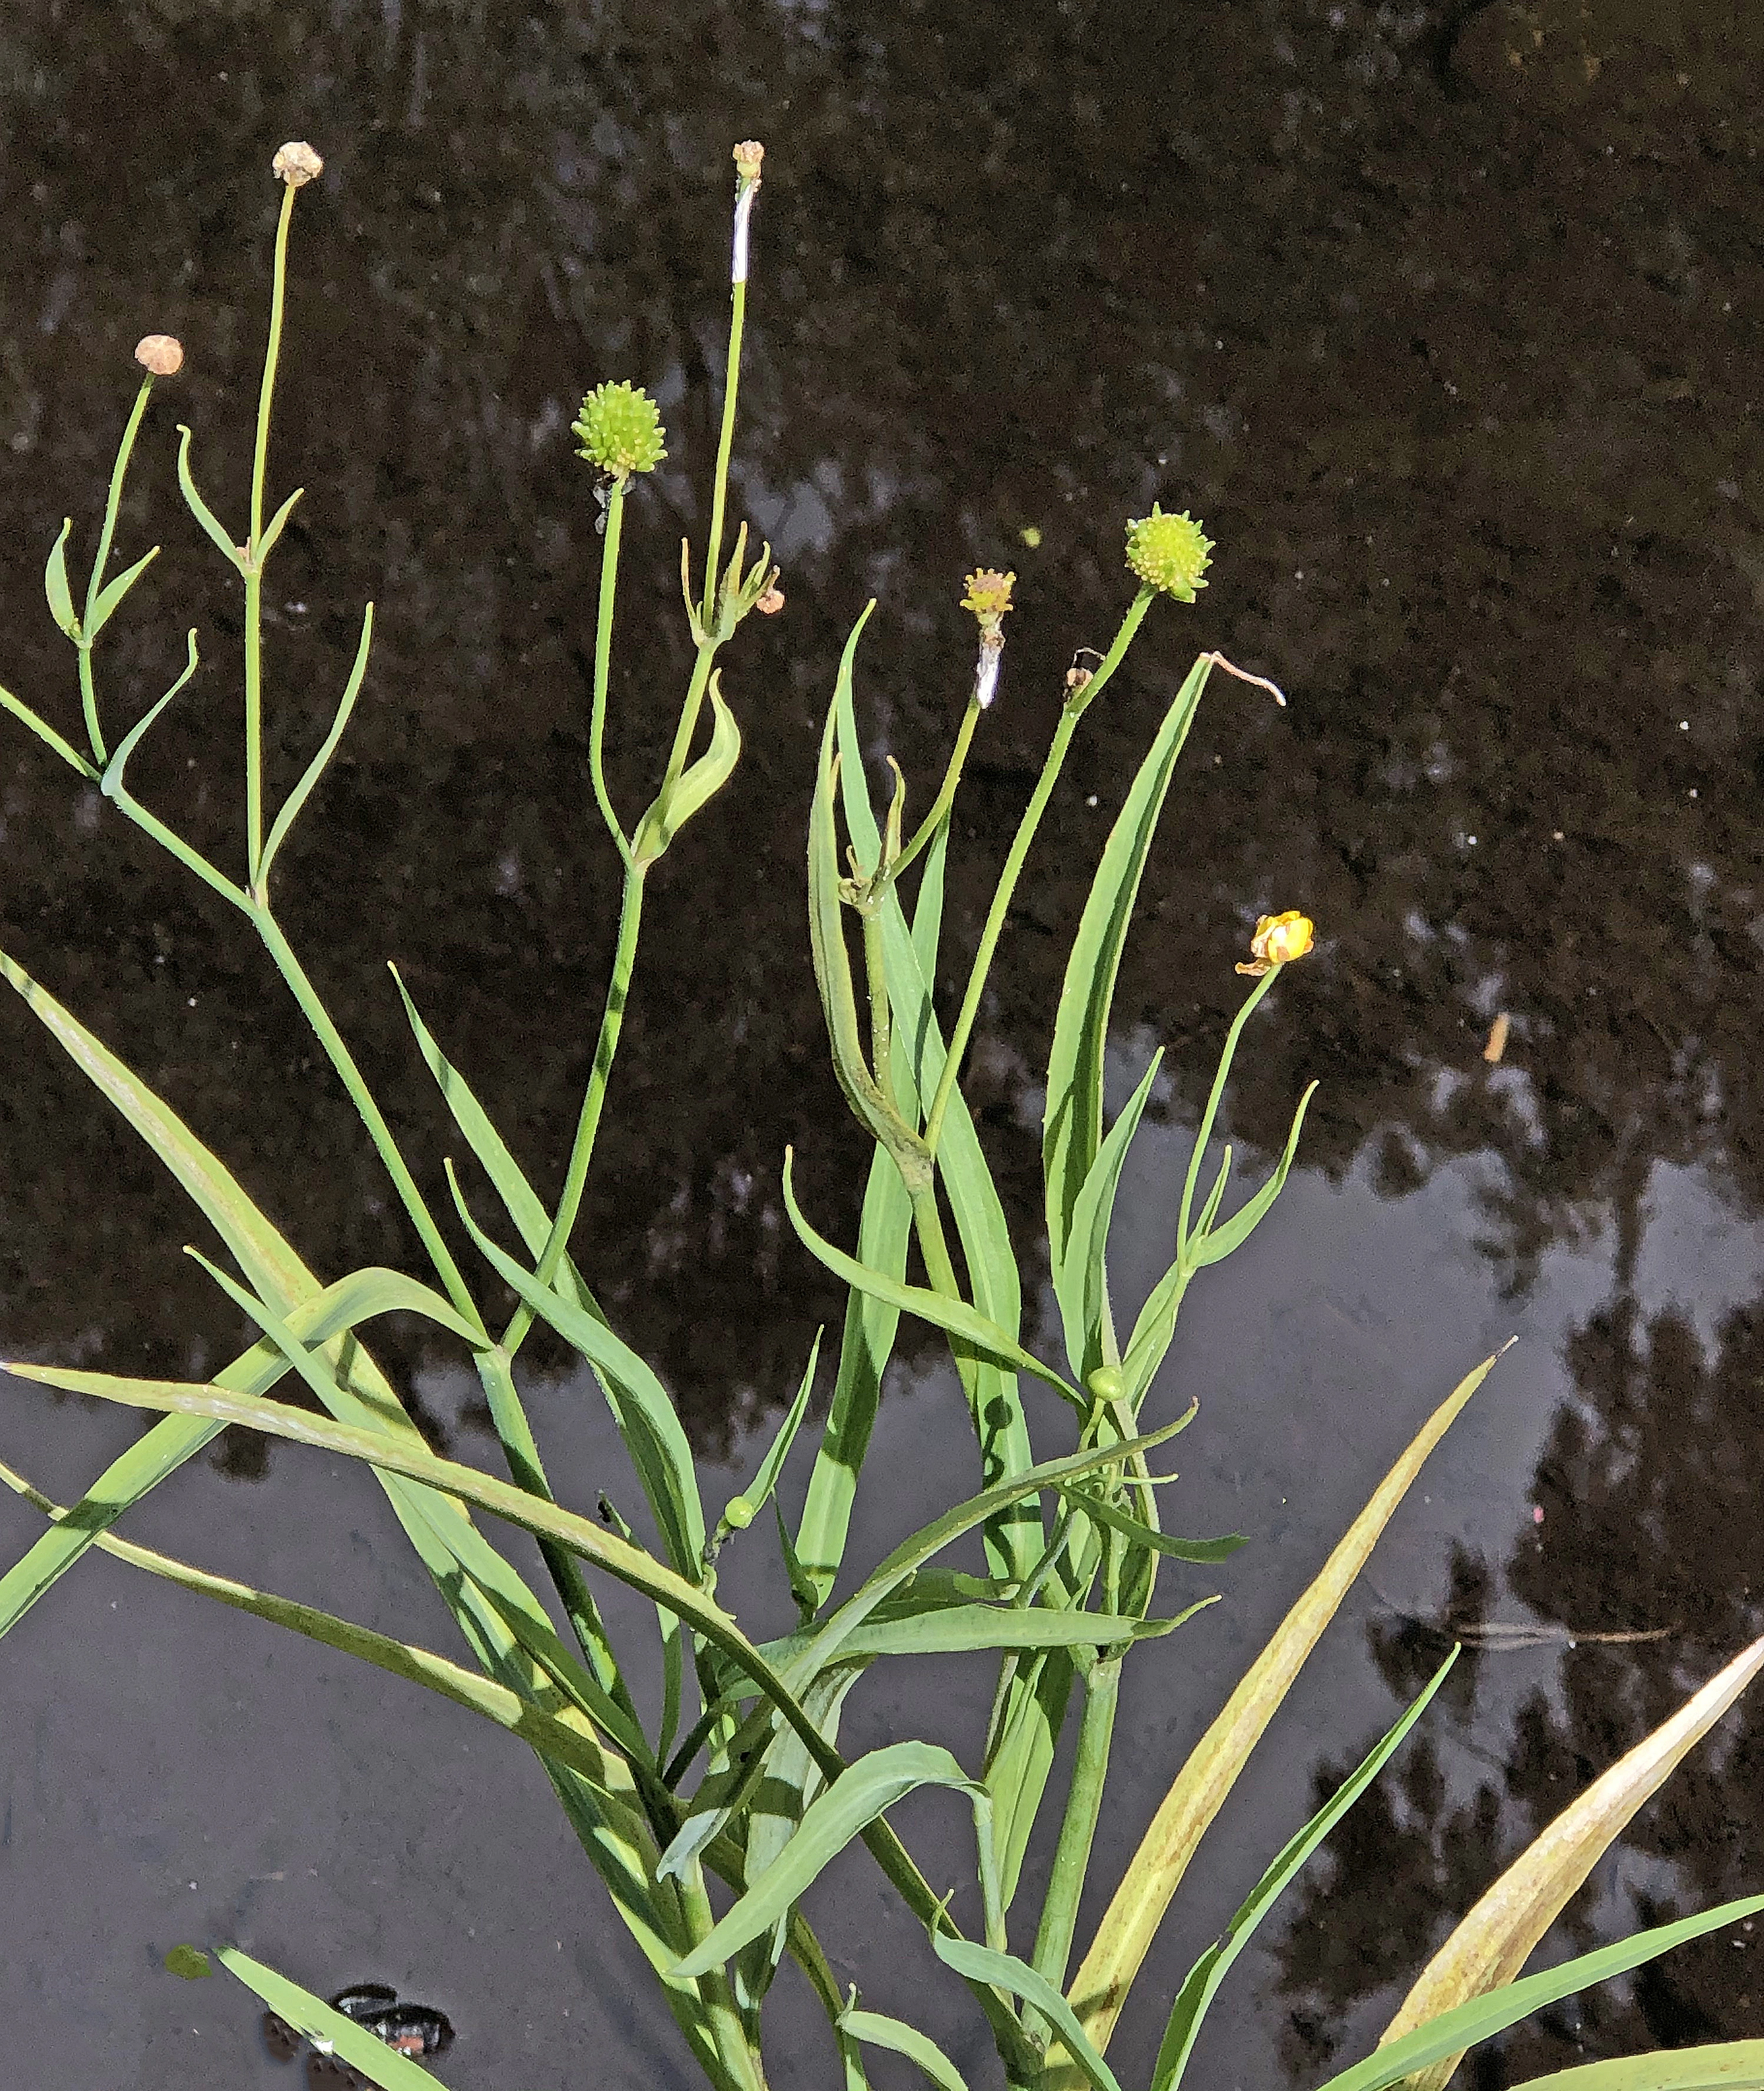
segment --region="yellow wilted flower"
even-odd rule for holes
[[[1313,948],[1315,926],[1311,920],[1296,910],[1288,910],[1276,916],[1260,916],[1251,942],[1252,963],[1238,963],[1235,971],[1247,977],[1261,977],[1276,966],[1287,964],[1308,954]]]

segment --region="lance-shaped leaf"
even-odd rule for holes
[[[657,800],[640,820],[632,844],[633,864],[641,868],[664,854],[679,830],[726,784],[739,759],[742,742],[738,724],[721,693],[719,675],[712,673],[707,687],[713,711],[712,735],[708,748]]]
[[[1635,2054],[1583,2065],[1528,2081],[1523,2091],[1764,2091],[1764,2040],[1751,2040]]]
[[[1212,1224],[1212,1209],[1204,1210],[1189,1250],[1189,1261],[1197,1269],[1221,1260],[1242,1244],[1272,1206],[1284,1186],[1296,1154],[1306,1111],[1318,1084],[1313,1081],[1305,1089],[1298,1104],[1283,1153],[1270,1178],[1231,1218],[1215,1228]]]
[[[1020,1649],[1105,1646],[1160,1637],[1173,1631],[1216,1599],[1208,1597],[1173,1616],[1155,1619],[1042,1606],[1017,1607],[959,1604],[894,1619],[873,1619],[853,1630],[842,1647],[841,1659]]]
[[[1139,1546],[1165,1556],[1197,1563],[1215,1563],[1227,1559],[1246,1542],[1244,1534],[1229,1534],[1214,1540],[1193,1541],[1165,1533],[1080,1486],[1067,1484],[1059,1491],[1063,1498],[1080,1509],[1092,1520],[1111,1527]]]
[[[277,816],[265,843],[258,870],[258,889],[266,886],[270,869],[284,840],[322,775],[346,729],[364,681],[371,646],[374,605],[370,601],[364,607],[362,630],[356,656],[330,731]]]
[[[753,1481],[728,1502],[719,1520],[716,1539],[724,1538],[732,1531],[746,1528],[771,1497],[806,1411],[811,1394],[823,1330],[817,1330],[798,1392],[767,1451]]]
[[[1745,1649],[1578,1797],[1537,1838],[1471,1909],[1417,1981],[1382,2038],[1389,2043],[1470,1998],[1486,1994],[1515,1977],[1575,1891],[1642,1805],[1739,1697],[1764,1664],[1764,1637]],[[1440,2091],[1460,2059],[1451,2054],[1413,2078],[1413,2091]]]
[[[96,597],[83,636],[88,643],[94,640],[137,580],[159,554],[160,547],[155,546],[126,570],[104,586]]]
[[[1753,1896],[1641,1933],[1464,2003],[1412,2032],[1318,2087],[1318,2091],[1385,2091],[1447,2054],[1459,2054],[1567,1995],[1624,1973],[1700,1936],[1736,1923],[1764,1909],[1764,1896]]]
[[[695,1579],[702,1573],[705,1530],[692,1452],[671,1399],[649,1365],[602,1322],[546,1287],[490,1239],[472,1219],[450,1163],[447,1174],[457,1209],[480,1249],[523,1301],[580,1352],[595,1368],[674,1564],[681,1575]]]
[[[917,2065],[921,2072],[942,2091],[968,2091],[964,2079],[951,2061],[929,2037],[894,2017],[858,2009],[855,2003],[841,2013],[837,2022],[839,2031],[852,2040],[862,2041],[900,2054]]]
[[[1384,1765],[1434,1698],[1460,1653],[1456,1646],[1420,1696],[1313,1817],[1284,1847],[1234,1916],[1223,1936],[1202,1955],[1183,1984],[1167,2025],[1153,2072],[1152,2091],[1176,2091],[1204,2017],[1224,1977],[1283,1891]]]
[[[124,774],[127,761],[145,733],[192,677],[199,664],[196,629],[192,627],[187,635],[187,665],[174,683],[131,729],[115,749],[100,778],[100,787],[105,795],[116,800],[124,796]]]
[[[369,2032],[299,1985],[234,1947],[222,1947],[217,1955],[222,1965],[291,2028],[313,2041],[321,2054],[333,2054],[385,2091],[435,2091],[439,2080]]]
[[[66,561],[66,549],[71,529],[71,518],[67,518],[48,557],[44,576],[45,596],[53,619],[65,636],[77,642],[80,636],[78,620],[71,597]]]
[[[177,426],[179,440],[177,467],[179,486],[190,511],[209,538],[233,566],[242,568],[241,550],[196,489],[188,460],[192,430],[182,423]]]
[[[847,1767],[811,1804],[777,1858],[751,1881],[745,1893],[675,1972],[683,1978],[704,1974],[783,1918],[829,1863],[872,1822],[906,1795],[927,1784],[952,1788],[982,1798],[985,1789],[971,1780],[947,1749],[929,1743],[906,1741],[871,1752]]]
[[[800,1238],[815,1257],[847,1283],[957,1336],[974,1350],[1037,1376],[1063,1395],[1081,1413],[1088,1413],[1089,1404],[1080,1393],[977,1309],[926,1288],[912,1286],[865,1267],[818,1235],[804,1218],[794,1196],[791,1178],[793,1153],[787,1149],[782,1184],[787,1214]]]
[[[10,691],[0,687],[0,706],[18,718],[39,739],[88,781],[96,781],[99,773],[96,766],[78,751],[59,733]]]
[[[1208,679],[1212,662],[1205,656],[1197,661],[1163,720],[1115,823],[1090,890],[1066,968],[1050,1058],[1044,1118],[1043,1161],[1051,1263],[1056,1272],[1065,1264],[1072,1214],[1101,1144],[1103,1066],[1109,1015],[1121,956],[1148,854],[1177,761]]]
[[[1493,1367],[1492,1356],[1471,1373],[1429,1419],[1386,1477],[1309,1589],[1293,1606],[1177,1775],[1129,1865],[1067,1994],[1094,2046],[1106,2049],[1127,1995],[1173,1895],[1198,1844],[1315,1644],[1361,1569],[1373,1546],[1430,1451]]]
[[[295,506],[304,494],[304,488],[296,488],[283,502],[261,533],[257,547],[257,558],[260,569],[279,539]]]
[[[1160,1049],[1100,1147],[1074,1205],[1066,1252],[1055,1274],[1056,1297],[1061,1310],[1068,1359],[1076,1377],[1083,1382],[1099,1365],[1113,1360],[1115,1343],[1106,1283],[1106,1247],[1114,1204],[1127,1153],[1160,1068],[1162,1055]]]
[[[1099,2051],[1089,2041],[1065,1998],[1044,1976],[1015,1956],[965,1941],[949,1939],[934,1934],[931,1942],[940,1960],[970,1979],[990,1983],[1019,1996],[1040,2012],[1062,2037],[1079,2070],[1096,2091],[1122,2091],[1118,2080]]]

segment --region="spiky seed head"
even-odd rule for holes
[[[324,162],[311,145],[303,141],[291,141],[282,145],[274,154],[272,164],[273,174],[292,188],[300,188],[322,173]]]
[[[634,472],[649,472],[666,456],[658,406],[644,391],[623,381],[602,384],[584,397],[580,417],[571,425],[581,444],[578,454],[616,478],[623,480]]]
[[[138,341],[134,351],[135,360],[153,377],[167,377],[178,373],[183,360],[183,351],[181,343],[175,338],[164,334],[150,334]]]
[[[1197,589],[1207,585],[1202,577],[1214,544],[1187,513],[1164,515],[1155,502],[1149,516],[1127,524],[1127,564],[1141,581],[1183,601],[1193,602]]]

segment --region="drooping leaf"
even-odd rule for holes
[[[1456,2006],[1513,1980],[1598,1860],[1686,1755],[1735,1702],[1764,1665],[1764,1637],[1740,1653],[1683,1705],[1572,1802],[1490,1888],[1453,1932],[1415,1983],[1382,2038],[1390,2042]],[[1441,2091],[1459,2059],[1451,2054],[1413,2078],[1413,2091]]]
[[[1231,1534],[1212,1540],[1194,1541],[1167,1534],[1077,1485],[1067,1485],[1059,1491],[1063,1498],[1080,1508],[1087,1517],[1115,1529],[1136,1544],[1162,1555],[1196,1563],[1215,1563],[1228,1558],[1246,1542],[1244,1535]]]
[[[1033,2006],[1058,2031],[1077,2068],[1097,2091],[1122,2091],[1118,2080],[1101,2054],[1088,2040],[1064,1998],[1043,1975],[1015,1956],[976,1944],[933,1934],[932,1944],[938,1957],[960,1974],[1008,1990]]]
[[[951,2061],[929,2037],[895,2018],[856,2008],[855,2004],[841,2013],[837,2022],[840,2031],[849,2037],[901,2054],[912,2062],[941,2091],[968,2091],[964,2079]]]

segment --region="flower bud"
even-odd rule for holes
[[[1193,602],[1197,590],[1207,584],[1201,577],[1214,545],[1187,513],[1165,515],[1155,503],[1150,516],[1127,524],[1127,563],[1137,577],[1147,585],[1184,601]]]
[[[1303,957],[1313,949],[1315,926],[1310,919],[1295,909],[1273,916],[1260,916],[1251,943],[1253,963],[1236,964],[1236,972],[1253,977],[1261,977],[1275,967]]]
[[[274,154],[272,164],[273,174],[292,188],[299,188],[318,176],[322,171],[324,162],[311,145],[303,141],[291,141],[282,145]]]
[[[761,179],[765,147],[759,141],[749,140],[738,143],[732,149],[739,182],[757,184]]]
[[[174,337],[162,334],[152,334],[144,337],[137,343],[134,352],[135,360],[153,377],[166,377],[176,374],[184,360],[182,343]]]
[[[655,403],[643,391],[622,381],[604,383],[584,397],[580,416],[571,426],[581,442],[578,454],[618,480],[623,481],[633,472],[649,472],[667,455],[663,446],[665,434]]]

